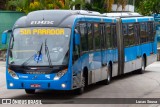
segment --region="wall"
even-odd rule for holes
[[[7,43],[6,45],[2,45],[1,42],[1,36],[3,32],[4,31],[12,28],[12,27],[17,19],[20,18],[20,17],[26,15],[24,13],[12,11],[0,11],[0,50],[8,48],[7,47]]]
[[[6,51],[8,44],[5,45],[1,43],[1,36],[3,32],[4,31],[10,29],[12,29],[12,27],[17,19],[20,18],[20,17],[25,15],[25,13],[18,12],[12,11],[0,11],[0,60],[5,60],[6,55]],[[7,43],[9,40],[9,34],[8,36],[8,40]]]

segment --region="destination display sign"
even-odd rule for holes
[[[19,31],[21,35],[64,35],[65,31],[63,28],[33,28],[35,29],[31,28],[21,28]]]

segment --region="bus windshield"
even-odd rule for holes
[[[70,35],[71,29],[69,28],[64,28],[46,27],[34,27],[30,28],[18,28],[14,30],[13,35],[11,39],[9,53],[9,64],[12,65],[18,65],[37,66],[48,66],[49,64],[56,65],[66,65],[68,64],[69,56],[69,49]]]

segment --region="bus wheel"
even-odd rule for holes
[[[140,70],[139,68],[139,73],[142,74],[144,73],[146,66],[146,62],[144,61],[146,61],[144,57],[142,59],[142,65]]]
[[[107,79],[105,81],[105,85],[106,85],[110,84],[111,80],[111,67],[109,65],[108,67],[107,70],[108,68],[107,75]]]
[[[79,88],[75,90],[75,93],[78,95],[82,94],[84,91],[85,84],[85,80],[86,80],[84,75],[83,74],[82,82],[82,86]]]
[[[25,92],[28,94],[35,94],[35,89],[25,89]]]

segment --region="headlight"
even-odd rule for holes
[[[58,72],[54,78],[54,80],[58,80],[66,73],[68,69],[64,69],[64,70]]]
[[[13,77],[15,79],[19,79],[19,78],[15,72],[9,69],[8,68],[8,72],[12,78]]]

